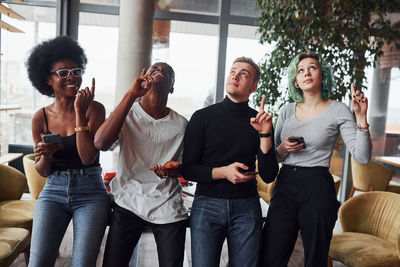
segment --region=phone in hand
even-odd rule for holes
[[[239,172],[245,175],[255,175],[259,173],[260,172],[252,171],[247,171],[243,169],[239,168]]]
[[[250,171],[248,172],[241,172],[245,175],[256,175],[260,173],[255,171]]]
[[[303,143],[301,144],[303,144],[303,148],[306,148],[305,142],[303,137],[299,136],[290,136],[289,139],[290,142],[297,142],[299,144]]]
[[[42,141],[46,143],[55,144],[62,144],[62,142],[60,134],[56,133],[57,134],[46,134],[42,136]]]

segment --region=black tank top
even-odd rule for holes
[[[99,154],[93,164],[89,166],[84,166],[80,158],[77,150],[76,141],[76,133],[73,134],[65,137],[61,137],[63,148],[57,151],[53,154],[52,161],[52,169],[61,171],[69,169],[80,169],[98,166],[100,166],[99,161]],[[47,134],[51,133],[48,127],[48,122],[45,110],[43,107],[43,112],[46,126]]]

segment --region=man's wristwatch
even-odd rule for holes
[[[271,136],[271,132],[269,133],[259,133],[259,137],[262,138],[266,138]]]

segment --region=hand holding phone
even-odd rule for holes
[[[42,136],[42,141],[35,145],[34,150],[35,156],[43,156],[47,158],[49,158],[58,150],[63,148],[62,140],[60,134],[46,134]]]
[[[241,168],[239,168],[239,172],[245,175],[255,175],[259,173],[260,172],[254,171],[247,171]]]
[[[256,175],[260,173],[255,171],[250,171],[248,172],[243,172],[244,175]]]
[[[42,140],[44,143],[57,144],[62,144],[62,142],[60,134],[56,133],[57,134],[46,134],[42,136]]]
[[[299,136],[291,136],[288,138],[290,142],[295,142],[299,144],[303,144],[303,148],[306,148],[305,142],[303,137]]]

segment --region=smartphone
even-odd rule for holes
[[[239,172],[245,175],[255,175],[259,173],[260,172],[252,171],[247,171],[241,168],[239,168]]]
[[[255,171],[251,172],[241,172],[245,175],[255,175],[260,173],[258,172]]]
[[[297,142],[299,144],[303,143],[304,145],[303,149],[304,148],[306,148],[305,142],[303,137],[299,136],[290,136],[289,139],[290,142]]]
[[[42,136],[42,141],[46,143],[57,144],[62,144],[62,142],[60,134],[56,133],[57,134],[46,134]]]

